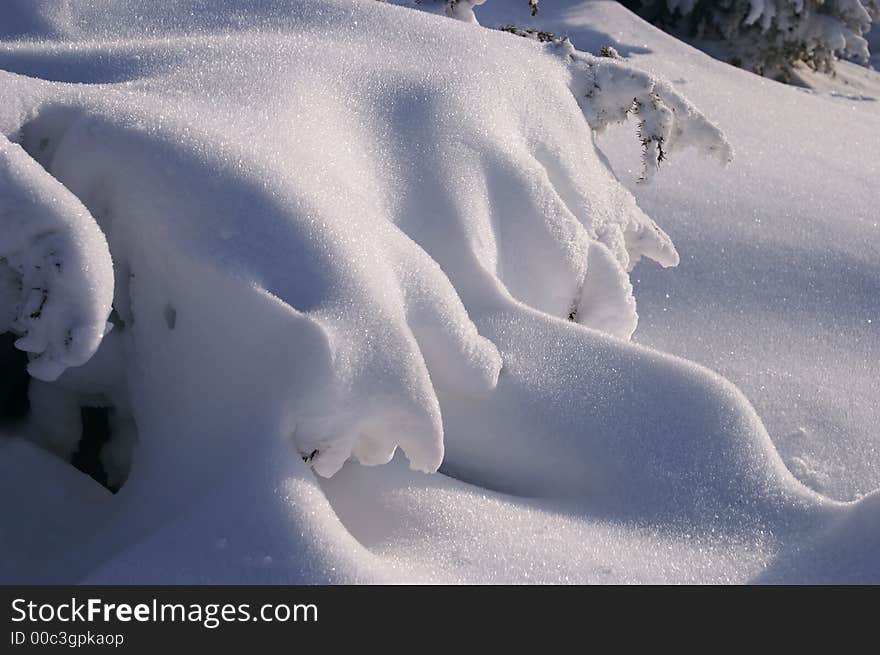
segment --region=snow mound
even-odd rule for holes
[[[623,183],[634,193],[641,207],[673,237],[683,259],[673,275],[658,276],[638,266],[631,275],[639,305],[637,342],[708,366],[736,384],[750,398],[791,472],[814,490],[839,500],[856,500],[880,486],[880,435],[875,427],[880,419],[880,391],[875,364],[880,358],[880,242],[876,209],[877,149],[870,135],[880,132],[880,75],[875,71],[841,60],[836,76],[810,75],[812,90],[776,83],[724,64],[658,30],[613,2],[548,3],[539,14],[544,29],[569,36],[579,47],[593,51],[611,45],[635,65],[668,80],[723,128],[738,155],[722,175],[702,160],[684,153],[664,163],[664,172],[647,185],[634,182],[642,163],[630,147],[630,130],[611,127],[597,140]],[[523,14],[505,3],[489,2],[478,9],[479,20],[486,25],[504,24]]]
[[[79,273],[59,287],[59,326],[74,326],[73,355],[56,354],[57,387],[83,396],[98,393],[132,415],[137,431],[130,475],[111,503],[90,502],[96,488],[86,476],[58,475],[56,463],[14,438],[3,444],[4,462],[20,461],[23,470],[3,481],[62,479],[67,519],[52,522],[67,538],[41,545],[39,568],[14,570],[41,531],[34,518],[16,523],[23,534],[4,549],[2,576],[90,582],[305,582],[526,580],[542,558],[541,543],[530,541],[528,515],[561,534],[548,581],[631,581],[652,577],[641,561],[655,563],[655,580],[745,580],[758,573],[785,547],[814,536],[852,510],[806,490],[787,470],[754,410],[737,388],[702,367],[627,343],[638,321],[629,272],[642,256],[668,267],[679,260],[669,237],[642,211],[595,145],[593,129],[637,111],[647,143],[649,162],[691,142],[726,162],[731,152],[721,134],[672,88],[617,61],[568,52],[562,57],[518,36],[376,2],[257,0],[244,9],[232,1],[79,0],[65,3],[16,1],[4,7],[1,84],[0,130],[10,142],[10,195],[34,193],[27,220],[58,226],[60,248]],[[40,493],[16,517],[53,514],[52,493]],[[431,544],[445,539],[457,552],[434,566]],[[42,251],[32,238],[3,252],[24,253],[32,263]],[[415,473],[395,463],[366,472],[359,465],[391,462],[399,446]],[[628,91],[605,102],[595,88],[610,83]],[[112,300],[114,327],[87,363],[102,334]],[[588,538],[591,552],[566,559]]]
[[[288,427],[303,457],[322,475],[331,475],[353,454],[365,464],[386,463],[400,444],[418,470],[436,470],[443,458],[442,422],[434,388],[479,394],[494,388],[502,360],[493,344],[478,335],[466,308],[508,296],[559,317],[576,316],[581,323],[629,339],[638,319],[626,271],[644,254],[671,266],[678,258],[669,238],[639,209],[599,158],[567,83],[568,69],[504,34],[488,40],[498,55],[483,61],[484,34],[470,30],[451,36],[420,33],[427,41],[420,57],[381,58],[368,52],[375,29],[357,24],[350,7],[331,3],[322,11],[297,4],[282,13],[269,2],[262,17],[275,28],[297,29],[305,34],[293,40],[270,32],[233,38],[213,65],[205,65],[216,43],[208,37],[168,45],[135,40],[130,46],[175,72],[126,88],[75,88],[5,75],[6,93],[29,99],[7,111],[1,120],[9,136],[21,139],[46,170],[31,160],[27,184],[43,178],[86,204],[96,219],[80,210],[93,233],[96,220],[112,245],[116,283],[114,307],[133,335],[133,350],[152,354],[174,329],[179,336],[200,295],[215,293],[220,280],[202,288],[191,287],[191,265],[265,293],[264,302],[288,307],[289,341],[316,343],[310,390],[298,386],[302,365],[255,375],[273,387],[289,389]],[[30,24],[50,21],[53,33],[84,40],[103,34],[118,11],[128,11],[137,4],[115,5],[109,16],[96,17],[94,3],[59,15],[50,4],[32,3]],[[72,354],[61,360],[54,344],[46,361],[82,364],[101,336],[89,325],[76,329]],[[105,320],[112,286],[105,255],[101,281],[86,279],[67,301],[76,306],[85,290],[100,295]],[[46,338],[32,328],[18,346],[39,353],[46,349]],[[198,33],[215,28],[222,11],[202,26],[192,15],[176,28]],[[159,11],[139,13],[146,33],[162,31]],[[39,46],[10,42],[6,55],[24,50],[26,66]],[[650,77],[630,75],[648,96],[660,98]],[[166,316],[153,334],[148,319],[133,327],[139,316]],[[311,33],[317,23],[341,32],[337,37]],[[322,52],[333,44],[340,59],[331,63]],[[168,114],[164,99],[171,94],[179,108]],[[40,56],[64,58],[50,45]],[[672,146],[672,121],[661,128]],[[39,293],[21,311],[34,313]],[[142,310],[136,305],[153,301],[163,306]],[[261,73],[269,64],[277,67],[271,78]],[[57,378],[61,365],[43,374]]]

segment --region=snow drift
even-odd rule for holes
[[[286,377],[279,362],[253,378],[287,396],[288,429],[302,454],[323,475],[332,475],[353,452],[363,463],[385,463],[400,444],[416,469],[436,470],[442,459],[442,424],[434,386],[479,394],[494,388],[502,360],[494,345],[479,335],[467,310],[512,298],[558,317],[575,316],[583,324],[629,338],[637,321],[627,270],[644,254],[670,266],[678,261],[670,240],[637,206],[601,161],[574,101],[600,104],[587,119],[596,127],[626,116],[613,107],[667,97],[678,101],[679,115],[701,118],[672,91],[661,96],[650,81],[615,63],[620,83],[606,72],[600,83],[621,93],[599,92],[599,79],[572,83],[590,89],[571,95],[566,69],[509,38],[495,36],[501,51],[487,67],[475,50],[483,45],[465,32],[466,48],[434,37],[418,60],[369,56],[356,18],[331,5],[334,25],[347,39],[335,63],[322,54],[340,39],[308,34],[310,9],[292,9],[275,19],[306,34],[295,39],[266,33],[232,41],[218,57],[226,66],[205,66],[215,43],[207,37],[166,47],[135,40],[149,60],[170,59],[164,78],[96,89],[40,84],[31,78],[7,77],[6,94],[23,100],[3,116],[4,129],[33,153],[45,171],[17,148],[17,160],[29,159],[29,176],[8,182],[13,193],[28,185],[51,184],[93,212],[80,222],[108,237],[115,260],[114,306],[132,349],[152,359],[172,336],[192,347],[204,338],[179,336],[189,325],[215,325],[192,311],[208,296],[222,296],[232,310],[230,283],[253,288],[276,313],[278,303],[290,310],[282,320],[291,336],[276,345],[281,351],[311,341],[311,370],[291,358]],[[65,302],[90,308],[89,339],[70,361],[79,366],[96,349],[114,285],[104,251],[94,259],[104,266],[100,280],[84,279]],[[28,326],[19,349],[61,351],[73,329],[45,336]],[[47,315],[62,301],[32,293],[18,305],[42,331],[49,322],[30,305],[45,303]],[[674,110],[664,106],[662,135],[649,147],[673,146]],[[580,56],[581,69],[603,71],[613,64]],[[189,266],[220,279],[190,288],[197,275]],[[534,67],[513,71],[508,61],[528,57]],[[29,53],[48,48],[21,43],[9,47]],[[256,309],[250,320],[266,325],[273,321]],[[55,379],[68,361],[56,355]],[[161,305],[151,312],[136,305],[152,301]],[[311,389],[299,388],[295,380],[309,378]],[[149,319],[135,316],[162,318],[155,333]],[[157,379],[179,376],[167,370],[156,373]],[[165,113],[169,93],[178,107]],[[77,31],[68,21],[55,29]]]
[[[611,579],[734,580],[756,575],[787,545],[813,539],[853,509],[811,493],[788,473],[755,412],[736,387],[698,366],[629,344],[638,317],[628,272],[643,255],[667,266],[679,261],[671,240],[638,206],[596,147],[591,130],[638,113],[648,167],[688,143],[728,161],[731,149],[719,131],[667,84],[615,60],[605,60],[472,25],[373,2],[253,2],[247,10],[228,2],[83,2],[14,2],[4,8],[0,124],[5,139],[2,187],[5,329],[21,334],[20,347],[33,353],[31,387],[32,418],[19,431],[61,453],[77,448],[76,408],[97,404],[112,407],[116,428],[102,460],[108,473],[129,478],[112,500],[97,493],[90,480],[17,438],[4,445],[4,485],[39,484],[41,490],[26,501],[4,493],[4,516],[20,527],[4,546],[3,579],[59,582],[301,582],[403,580],[598,580],[614,542],[626,553],[612,562]],[[534,516],[536,528],[561,511],[552,567],[537,575],[538,551],[511,547],[512,568],[452,555],[432,565],[425,551],[433,537],[464,550],[479,524],[496,533],[509,516]],[[399,447],[416,471],[444,471],[432,479],[392,464],[368,470],[357,465],[390,463]],[[422,486],[431,498],[396,508],[388,499]],[[591,557],[569,557],[586,541],[595,544]],[[648,554],[659,544],[690,556]],[[33,277],[46,292],[27,293]]]

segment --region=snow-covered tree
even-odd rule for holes
[[[869,55],[867,42],[863,35],[869,30],[873,20],[880,18],[880,0],[623,0],[624,4],[660,26],[687,33],[695,37],[721,40],[728,46],[730,62],[760,74],[783,79],[788,78],[794,62],[802,62],[815,70],[832,73],[837,56],[867,60]]]

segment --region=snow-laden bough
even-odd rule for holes
[[[112,262],[105,238],[90,214],[77,197],[44,170],[17,144],[0,135],[0,274],[6,291],[0,305],[0,332],[12,331],[20,335],[15,346],[31,355],[28,372],[40,380],[54,381],[67,367],[82,365],[94,355],[107,328],[113,291]]]

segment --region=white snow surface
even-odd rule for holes
[[[726,170],[710,164],[695,150],[675,150],[649,184],[642,184],[642,152],[629,125],[593,135],[570,62],[530,39],[374,0],[10,1],[0,9],[1,254],[4,260],[0,318],[52,367],[31,372],[61,389],[100,394],[132,413],[138,431],[128,479],[116,496],[31,441],[10,434],[0,442],[3,532],[0,580],[7,582],[166,583],[481,582],[880,582],[880,459],[877,448],[880,239],[876,211],[878,109],[871,103],[779,85],[726,66],[645,24],[615,2],[542,2],[535,20],[513,3],[491,1],[473,8],[483,26],[514,21],[568,34],[579,51],[611,45],[637,66],[666,78],[670,99],[685,95],[724,131],[738,154]],[[30,317],[23,282],[35,262],[52,261],[39,237],[48,231],[70,277],[44,277],[48,322]],[[699,144],[728,160],[719,132],[699,120]],[[117,315],[101,346],[111,300]],[[42,419],[51,424],[53,401],[45,401]]]
[[[7,289],[21,288],[4,305],[5,322],[23,335],[16,343],[17,348],[32,354],[29,371],[36,379],[55,380],[65,368],[84,364],[96,351],[107,328],[106,320],[110,311],[113,283],[111,258],[105,238],[81,202],[60,183],[49,175],[19,146],[0,134],[0,226],[0,258]]]

